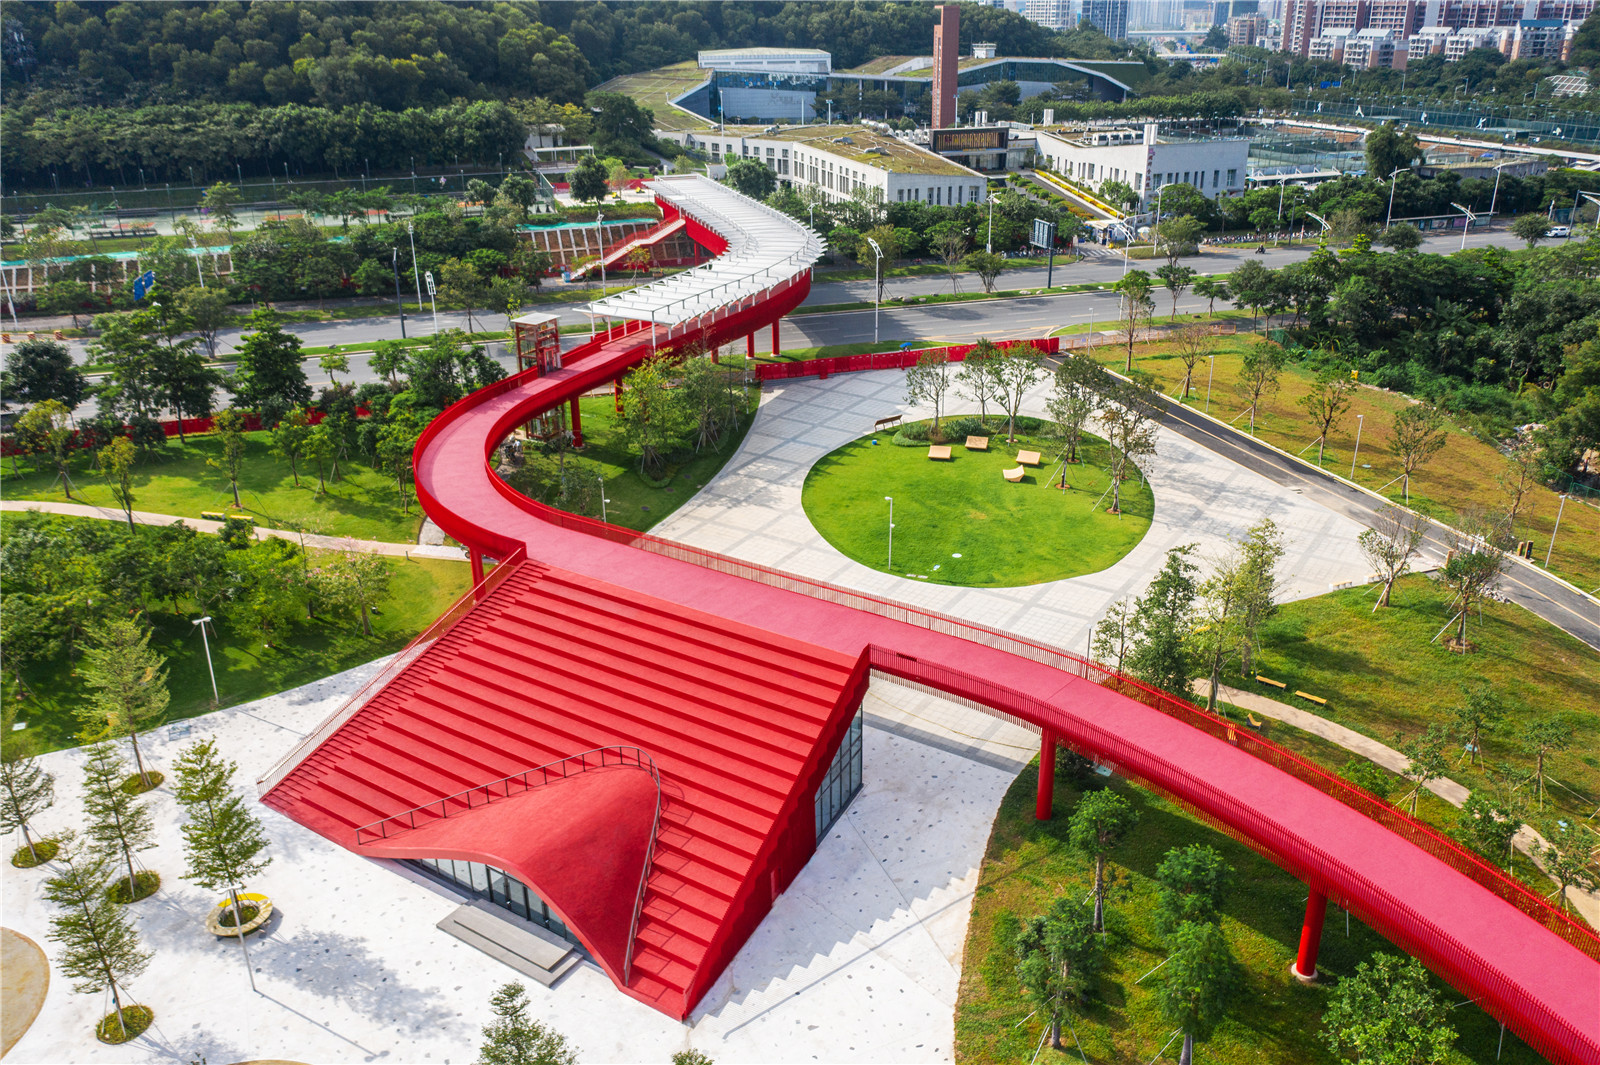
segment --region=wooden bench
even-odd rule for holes
[[[900,425],[903,415],[897,414],[889,417],[878,419],[874,422],[874,432],[882,431],[889,428],[894,428]]]
[[[1009,482],[1020,483],[1026,472],[1024,467],[1019,466],[1012,469],[1002,471],[1005,479]]]
[[[1035,451],[1018,451],[1017,456],[1018,464],[1030,466],[1038,466],[1041,462],[1041,456],[1039,452]]]
[[[948,445],[933,445],[929,447],[928,458],[932,460],[949,461],[952,457],[952,448]]]
[[[226,516],[223,512],[208,511],[199,513],[202,520],[221,522],[226,520]]]
[[[1327,700],[1323,698],[1298,690],[1293,693],[1297,696],[1320,706],[1326,706]]]
[[[1264,722],[1256,718],[1253,713],[1247,710],[1247,718],[1251,727],[1259,731],[1264,727]]]
[[[1282,682],[1260,675],[1256,675],[1255,679],[1259,682],[1265,684],[1275,687],[1281,690],[1286,690],[1286,684]]]
[[[989,448],[989,438],[980,436],[967,436],[965,444],[965,448],[970,451],[982,451],[986,452]]]

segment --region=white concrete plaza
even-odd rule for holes
[[[910,419],[930,417],[932,411],[906,403],[903,371],[879,371],[768,383],[755,424],[721,473],[691,500],[653,530],[654,534],[802,575],[910,603],[1082,652],[1090,628],[1116,599],[1139,595],[1173,546],[1197,542],[1202,560],[1219,556],[1255,522],[1270,516],[1284,531],[1286,554],[1278,572],[1283,600],[1325,594],[1333,584],[1365,581],[1371,571],[1355,540],[1364,527],[1162,428],[1156,456],[1142,465],[1154,489],[1154,518],[1149,532],[1127,556],[1105,571],[1055,582],[1005,589],[962,588],[893,575],[846,559],[817,533],[802,509],[801,492],[807,471],[829,452],[872,431],[874,421],[900,412]],[[1049,382],[1029,392],[1021,413],[1042,416]],[[976,405],[953,399],[946,414],[976,414]],[[918,531],[900,524],[896,537],[917,536]]]
[[[463,897],[396,863],[363,858],[262,807],[275,861],[249,888],[267,893],[281,912],[250,945],[259,994],[250,993],[238,947],[205,933],[201,920],[214,897],[183,880],[179,815],[169,782],[154,793],[159,845],[140,857],[163,877],[162,891],[132,908],[142,940],[156,955],[147,973],[132,984],[133,997],[156,1011],[155,1027],[122,1048],[97,1043],[91,1027],[108,1008],[98,995],[78,995],[52,963],[51,985],[39,1018],[7,1057],[7,1063],[244,1061],[274,1058],[305,1062],[473,1062],[493,989],[511,979],[527,983],[536,1015],[573,1040],[585,1062],[663,1062],[690,1045],[721,1062],[839,1061],[886,1062],[948,1061],[952,1058],[953,1014],[972,893],[998,801],[1034,748],[1031,734],[968,709],[891,684],[874,683],[867,704],[864,789],[705,999],[689,1025],[682,1025],[624,996],[589,962],[547,991],[434,927]],[[382,665],[375,663],[311,685],[161,729],[143,745],[156,767],[168,769],[182,744],[212,735],[248,784]],[[21,870],[0,865],[4,924],[34,939],[55,960],[42,888],[46,870]],[[41,761],[57,777],[57,802],[36,826],[46,832],[80,826],[81,751],[45,755]]]

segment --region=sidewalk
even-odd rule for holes
[[[1219,685],[1218,699],[1265,717],[1270,717],[1332,742],[1397,774],[1403,774],[1410,761],[1404,754],[1378,741],[1314,714],[1256,693]],[[1600,894],[1569,886],[1566,896],[1580,916],[1592,926],[1600,926]],[[1427,790],[1456,807],[1463,806],[1469,794],[1468,788],[1448,778],[1434,778],[1425,783]],[[1514,838],[1516,848],[1532,858],[1531,847],[1544,842],[1543,837],[1525,825]],[[1202,703],[1209,690],[1209,682],[1203,678],[1192,683],[1192,688]]]
[[[295,531],[257,527],[253,532],[256,539],[277,538],[300,542],[306,547],[324,550],[359,551],[395,557],[440,559],[467,561],[465,549],[442,545],[397,543],[301,533]],[[82,504],[20,500],[0,500],[0,512],[22,512],[31,510],[60,515],[126,522],[126,516],[121,509]],[[161,526],[179,522],[200,532],[219,533],[223,527],[221,522],[134,510],[133,517],[135,524]]]

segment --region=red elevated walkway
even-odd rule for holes
[[[1046,751],[1059,739],[1182,803],[1307,882],[1314,901],[1331,898],[1424,962],[1553,1061],[1600,1063],[1600,940],[1428,827],[1252,734],[1060,651],[944,617],[554,511],[513,491],[491,471],[487,458],[514,426],[607,380],[672,340],[664,329],[609,333],[565,355],[563,370],[519,374],[470,396],[435,420],[416,446],[416,485],[424,507],[446,532],[476,552],[513,562],[495,571],[503,585],[398,666],[381,693],[313,736],[263,781],[268,803],[350,847],[357,825],[552,757],[607,743],[639,745],[658,760],[667,801],[631,971],[617,970],[613,934],[630,919],[619,899],[578,930],[622,988],[676,1017],[686,1017],[814,847],[808,802],[867,668],[972,702],[1042,733]],[[428,828],[432,855],[472,858],[517,871],[537,819],[504,836],[471,827],[492,805],[443,818]],[[698,323],[692,333],[712,347],[775,320],[804,297],[806,277]],[[562,891],[526,868],[535,891]]]

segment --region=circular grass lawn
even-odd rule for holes
[[[990,451],[977,453],[953,442],[950,461],[929,460],[927,443],[909,448],[892,444],[893,433],[877,433],[853,442],[825,456],[808,473],[801,498],[807,517],[827,542],[852,560],[879,570],[887,569],[889,505],[883,497],[894,497],[893,573],[915,579],[974,587],[1010,587],[1058,580],[1103,570],[1125,556],[1142,538],[1151,524],[1154,498],[1141,476],[1130,476],[1121,487],[1121,516],[1105,512],[1109,506],[1108,444],[1089,436],[1079,455],[1086,461],[1067,467],[1068,490],[1060,490],[1061,469],[1052,470],[1048,440],[1022,436],[1008,444],[1000,431],[990,437]],[[1037,450],[1047,457],[1038,468],[1029,468],[1020,483],[1006,482],[1002,472],[1015,467],[1017,450]]]

